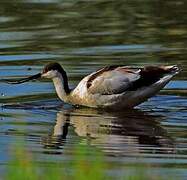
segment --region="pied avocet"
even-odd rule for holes
[[[132,108],[138,105],[154,95],[166,85],[171,79],[175,75],[179,72],[179,68],[176,66],[148,66],[140,68],[124,66],[118,66],[114,65],[105,67],[96,71],[85,77],[81,80],[75,89],[69,89],[67,74],[59,63],[48,63],[44,68],[42,72],[32,76],[9,83],[16,84],[23,83],[30,80],[40,78],[48,78],[52,79],[57,93],[58,97],[65,102],[75,105],[79,105],[91,107],[96,107],[117,109],[128,108]]]

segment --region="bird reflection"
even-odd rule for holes
[[[174,151],[174,143],[173,139],[169,137],[166,130],[161,126],[160,121],[162,117],[154,116],[138,110],[131,110],[123,112],[111,112],[101,111],[94,109],[75,109],[67,110],[61,109],[57,114],[56,123],[52,131],[48,137],[43,138],[42,142],[45,148],[59,149],[66,145],[70,141],[74,139],[70,138],[67,138],[69,128],[73,129],[76,134],[83,139],[90,143],[88,144],[100,147],[104,152],[111,153],[127,154],[138,153],[170,153]],[[72,131],[70,135],[71,137]]]

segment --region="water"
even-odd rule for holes
[[[0,118],[0,171],[2,172],[10,158],[9,153],[12,143],[25,139],[29,150],[39,155],[39,159],[43,164],[61,161],[70,161],[73,155],[72,146],[83,143],[89,146],[99,148],[104,154],[106,162],[112,164],[106,172],[113,177],[121,177],[125,172],[130,171],[131,167],[137,163],[148,164],[151,168],[153,174],[176,176],[180,179],[186,179],[187,153],[187,64],[187,38],[186,24],[187,18],[186,10],[187,6],[185,0],[171,0],[161,1],[135,0],[131,1],[121,0],[116,1],[98,0],[87,1],[53,0],[14,0],[7,2],[0,2],[0,79],[10,79],[28,76],[39,72],[46,63],[54,61],[61,63],[68,74],[71,87],[75,87],[81,78],[99,68],[110,64],[141,66],[151,64],[178,64],[183,70],[158,95],[152,98],[147,102],[139,106],[134,110],[117,113],[111,113],[100,110],[83,108],[77,109],[61,102],[57,98],[52,83],[46,80],[36,81],[18,85],[9,85],[0,81],[0,101],[1,105]],[[55,136],[60,135],[60,139]]]

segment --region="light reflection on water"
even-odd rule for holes
[[[184,0],[154,1],[143,0],[139,1],[110,1],[104,0],[82,1],[27,0],[14,3],[0,2],[0,79],[12,79],[38,73],[47,62],[56,61],[62,64],[68,73],[71,87],[75,87],[82,77],[103,66],[114,64],[140,66],[151,64],[177,64],[183,69],[162,92],[134,110],[121,113],[112,113],[89,109],[76,109],[59,101],[56,97],[52,83],[48,81],[37,81],[13,86],[0,82],[0,102],[1,106],[0,117],[0,137],[1,141],[0,150],[0,162],[4,165],[9,158],[7,151],[11,143],[24,137],[28,143],[28,148],[40,155],[41,161],[46,161],[48,157],[53,163],[57,160],[61,161],[72,156],[71,152],[72,144],[85,143],[89,146],[96,146],[104,152],[107,161],[114,164],[111,175],[119,174],[124,164],[138,162],[136,158],[141,157],[142,163],[149,163],[158,167],[157,173],[173,173],[185,179],[186,173],[185,169],[187,161],[186,153],[187,101],[187,88],[186,19],[186,4]]]

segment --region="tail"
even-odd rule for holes
[[[180,71],[179,67],[176,65],[173,65],[169,66],[163,66],[159,67],[164,69],[162,70],[166,71],[164,72],[170,74],[174,74],[174,75],[179,73]]]
[[[142,78],[144,80],[146,80],[146,83],[149,87],[149,85],[154,84],[160,85],[160,89],[161,87],[163,88],[173,77],[174,76],[180,72],[180,70],[177,65],[173,65],[169,66],[148,66],[144,68],[141,72]]]
[[[179,69],[176,65],[172,65],[174,66],[147,66],[141,69],[140,74],[140,78],[132,83],[132,85],[127,89],[130,90],[136,90],[142,87],[147,87],[155,83],[160,81],[161,80],[165,81],[166,83],[162,83],[165,84],[175,75],[178,74],[180,70]]]
[[[177,65],[172,65],[170,66],[146,66],[146,67],[142,69],[141,74],[141,75],[146,76],[157,77],[161,77],[168,74],[177,74],[180,70]]]
[[[142,79],[146,80],[148,84],[152,84],[156,82],[165,77],[170,77],[170,79],[175,75],[179,73],[180,69],[179,70],[178,66],[174,65],[169,65],[171,66],[148,66],[143,69],[142,69],[141,73]]]

